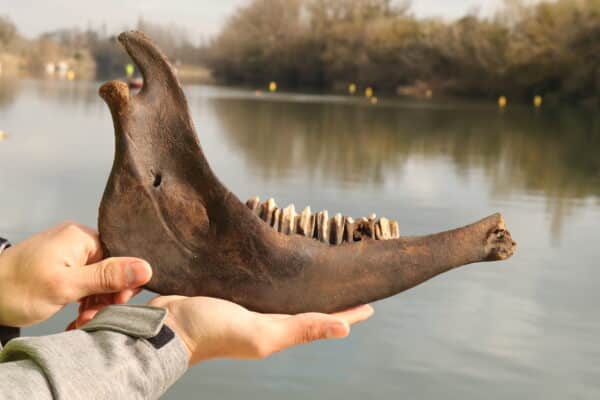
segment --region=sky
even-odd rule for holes
[[[78,27],[84,29],[90,26],[96,29],[105,23],[109,33],[133,28],[140,16],[151,22],[166,24],[175,24],[200,40],[209,38],[217,33],[227,18],[238,7],[250,0],[144,0],[78,0],[0,0],[0,15],[8,15],[17,25],[21,33],[28,37],[33,38],[43,32],[66,27]],[[482,15],[490,14],[501,4],[503,0],[412,0],[412,11],[418,16],[432,16],[448,18],[457,18],[475,9],[479,10]]]

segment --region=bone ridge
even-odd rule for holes
[[[355,219],[338,213],[330,218],[327,209],[313,214],[309,206],[298,214],[293,203],[284,208],[279,208],[272,197],[261,203],[259,197],[255,196],[246,201],[246,205],[256,216],[280,233],[290,235],[296,234],[317,240],[327,244],[339,245],[345,242],[354,242],[367,239],[382,240],[397,239],[400,235],[397,221],[384,218],[377,219],[375,214]]]

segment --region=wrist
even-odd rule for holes
[[[180,327],[175,318],[168,308],[166,308],[167,312],[167,316],[164,323],[167,326],[177,335],[184,345],[185,349],[187,353],[188,363],[190,367],[197,362],[193,362],[194,347],[193,342],[181,327]]]

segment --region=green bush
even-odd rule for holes
[[[373,86],[379,91],[394,92],[400,87],[425,82],[424,87],[439,88],[449,93],[474,96],[497,96],[502,94],[529,100],[536,94],[567,100],[594,98],[600,86],[600,0],[562,0],[525,5],[518,0],[506,1],[504,6],[493,18],[481,18],[473,15],[449,22],[433,19],[416,19],[404,2],[399,4],[388,0],[254,0],[234,14],[210,47],[210,63],[217,78],[226,83],[261,85],[276,79],[282,86],[329,89],[343,86],[350,82]]]

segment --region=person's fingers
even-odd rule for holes
[[[160,295],[153,298],[150,302],[149,300],[148,305],[152,305],[151,306],[164,308],[169,304],[176,301],[185,300],[190,298],[183,296],[174,295],[164,296]]]
[[[98,312],[98,310],[89,309],[78,315],[77,319],[73,322],[75,323],[74,328],[79,328],[83,326],[93,319]]]
[[[330,315],[317,313],[307,313],[293,316],[286,318],[280,318],[272,321],[271,331],[275,336],[273,339],[274,347],[273,351],[278,351],[291,346],[307,343],[322,339],[344,338],[349,334],[350,330],[349,324],[342,319]]]
[[[76,327],[78,328],[84,325],[88,322],[95,317],[95,316],[100,310],[108,305],[113,304],[113,294],[102,294],[100,295],[94,295],[86,297],[79,307],[79,311],[78,315],[76,319]]]
[[[121,292],[127,289],[134,289],[143,285],[149,281],[152,275],[152,271],[148,263],[140,259],[123,257],[121,258],[108,258],[97,263],[73,270],[76,299],[96,294]]]
[[[126,289],[113,295],[113,304],[124,304],[128,303],[131,299],[139,294],[142,290],[141,288],[136,288],[132,289]]]
[[[341,319],[342,319],[351,325],[366,320],[374,314],[374,308],[370,305],[360,305],[362,306],[355,307],[351,309],[336,313],[331,315]]]
[[[362,305],[350,309],[335,313],[329,314],[335,317],[341,318],[351,325],[355,323],[361,322],[367,319],[374,314],[374,308],[370,305]],[[289,314],[264,314],[275,320],[287,319],[293,316]]]
[[[68,331],[76,329],[76,321],[72,321],[66,328],[65,331]]]
[[[67,221],[56,227],[55,231],[64,242],[69,243],[74,246],[73,249],[81,249],[77,251],[82,253],[76,255],[82,265],[86,265],[100,261],[103,257],[103,253],[101,243],[99,237],[98,232],[91,228],[71,221]]]
[[[272,319],[275,320],[287,319],[293,316],[294,315],[288,314],[261,314],[267,316]],[[260,313],[256,313],[257,315]]]
[[[269,319],[261,319],[268,326],[264,327],[265,336],[272,336],[266,345],[259,339],[259,356],[265,356],[292,346],[323,339],[340,339],[346,337],[350,332],[350,325],[364,320],[370,317],[374,313],[373,308],[369,305],[365,305],[330,315],[318,313],[308,313],[291,316],[280,314],[265,315]],[[257,316],[260,322],[261,317]]]
[[[97,313],[105,307],[109,305],[114,304],[113,294],[104,294],[100,295],[89,296],[84,304],[80,307],[78,315],[76,321],[76,327],[78,328],[84,325],[92,319],[94,318]]]
[[[78,226],[87,238],[85,242],[86,259],[83,265],[87,265],[98,262],[104,258],[103,253],[102,246],[100,241],[98,232],[95,230],[86,226],[80,225]]]

